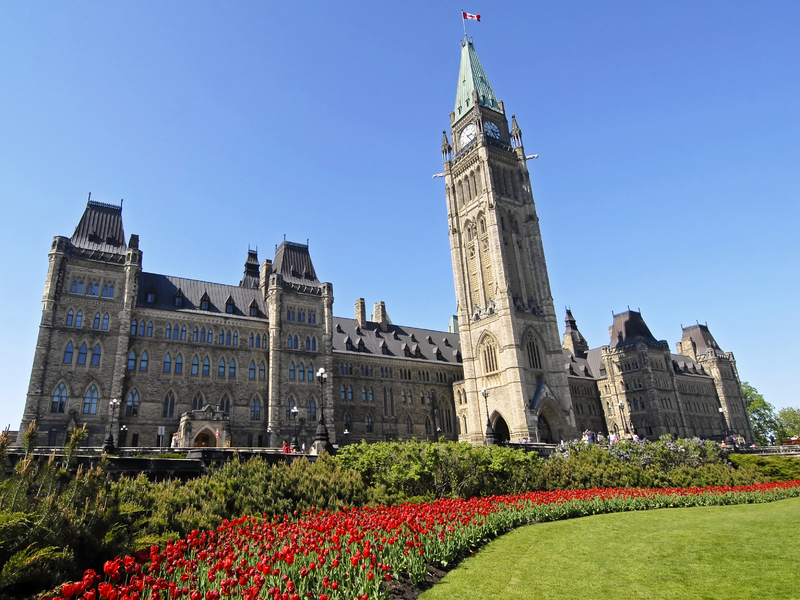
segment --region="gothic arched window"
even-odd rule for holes
[[[204,406],[204,399],[201,393],[197,392],[194,397],[192,401],[192,410],[201,410]]]
[[[316,416],[316,412],[317,408],[315,400],[312,396],[308,401],[307,410],[307,418],[309,422],[316,421],[317,417]]]
[[[66,347],[64,352],[63,363],[68,364],[72,364],[73,354],[73,346],[72,342],[69,342]]]
[[[136,360],[136,353],[132,349],[128,356],[127,366],[127,370],[131,371],[135,370]]]
[[[221,358],[218,365],[218,377],[224,377],[225,375],[225,362],[223,358]]]
[[[85,393],[83,408],[83,414],[96,414],[97,409],[98,397],[98,391],[95,385],[93,383]]]
[[[109,314],[107,313],[103,315],[102,326],[102,330],[107,330],[109,325]]]
[[[249,379],[253,380],[254,379],[256,378],[256,366],[254,361],[251,361],[249,368]]]
[[[99,312],[94,316],[93,327],[95,329],[99,329],[101,320],[101,316]]]
[[[83,311],[79,310],[76,316],[75,321],[75,326],[76,328],[80,328],[82,324],[82,312]]]
[[[91,363],[89,363],[93,366],[99,366],[101,357],[101,349],[99,345],[100,344],[96,344],[93,350],[92,354]]]
[[[295,366],[293,362],[291,362],[289,368],[289,379],[291,380],[295,380]]]
[[[219,404],[219,410],[226,414],[230,413],[230,401],[229,397],[226,392],[222,397]]]
[[[292,396],[289,396],[286,402],[286,419],[290,421],[294,420],[296,413],[294,409],[296,408],[295,402]]]
[[[138,416],[139,404],[139,395],[137,389],[132,389],[129,393],[126,400],[125,416],[129,417]]]
[[[365,417],[365,429],[366,433],[372,433],[373,431],[373,418],[371,414],[367,413]]]
[[[164,358],[163,365],[163,370],[162,368],[163,373],[170,373],[171,369],[171,357],[169,353],[167,353]]]
[[[259,380],[264,380],[265,378],[265,365],[262,361],[259,365]]]
[[[210,361],[208,357],[206,357],[203,362],[203,366],[202,375],[207,377],[210,373]]]
[[[67,396],[67,390],[64,383],[60,383],[53,392],[50,413],[64,413]]]
[[[139,370],[142,371],[147,371],[148,363],[148,354],[145,350],[141,356],[140,361],[140,365]]]
[[[163,402],[162,411],[162,418],[173,418],[175,410],[175,397],[172,391],[169,391],[166,395]]]
[[[191,374],[194,375],[198,375],[199,373],[199,361],[197,356],[194,356],[192,361]]]
[[[236,374],[236,364],[235,359],[231,359],[229,363],[229,378],[235,378]]]
[[[84,365],[86,362],[87,351],[87,347],[84,342],[79,349],[77,361],[77,365]]]
[[[259,421],[261,417],[261,402],[258,396],[256,396],[251,400],[250,413],[250,418],[255,421]]]

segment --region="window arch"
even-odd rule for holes
[[[83,414],[96,414],[97,409],[98,397],[98,391],[96,386],[93,383],[87,390],[85,394],[83,408]]]
[[[370,386],[369,390],[368,395],[369,393],[369,401],[372,402],[374,401],[374,395],[373,390]],[[385,390],[384,391],[385,393]]]
[[[254,347],[255,337],[253,333],[250,333],[249,338],[249,347]]]
[[[194,356],[192,361],[191,372],[192,375],[198,375],[199,373],[199,361],[197,356]]]
[[[219,403],[219,410],[226,414],[230,414],[230,399],[227,393],[224,393]]]
[[[94,318],[93,324],[93,328],[95,329],[99,329],[100,327],[101,320],[101,316],[99,312],[97,312]]]
[[[226,345],[231,345],[231,332],[229,329],[226,333]]]
[[[291,380],[295,380],[295,366],[294,362],[291,362],[289,368],[289,379]]]
[[[171,324],[167,324],[165,334],[165,339],[167,339],[167,340],[171,339],[172,328]]]
[[[347,431],[347,430],[352,429],[352,419],[350,414],[346,411],[343,418],[344,429]]]
[[[353,400],[353,393],[352,386],[348,386],[347,391],[347,399],[349,400]]]
[[[96,344],[92,351],[91,366],[99,366],[101,357],[101,349],[99,345],[100,344]]]
[[[295,349],[299,349],[298,341],[298,337],[295,335],[293,338],[293,344]]]
[[[139,324],[139,329],[138,334],[141,338],[145,336],[145,324],[142,320]]]
[[[181,335],[180,337],[181,341],[186,341],[186,328],[187,327],[183,326],[181,328]]]
[[[411,435],[414,433],[413,422],[411,415],[408,415],[406,419],[406,434]]]
[[[311,350],[311,342],[310,337],[307,337],[305,343],[305,348],[307,351]]]
[[[194,342],[198,342],[199,340],[199,328],[195,326],[193,330],[192,337],[192,341]]]
[[[104,330],[108,330],[109,322],[109,314],[105,313],[103,317],[101,329]]]
[[[367,392],[365,387],[362,387],[362,401],[367,401]]]
[[[139,370],[142,371],[147,371],[148,363],[148,355],[147,351],[145,351],[141,354]]]
[[[303,363],[300,363],[299,367],[298,368],[298,379],[301,381],[305,380],[305,367]]]
[[[466,415],[462,416],[462,433],[467,434],[468,432]]]
[[[218,365],[218,377],[224,377],[225,375],[225,362],[224,358],[220,358]]]
[[[253,381],[256,377],[256,367],[255,362],[251,360],[251,362],[249,366],[249,379]]]
[[[163,401],[162,410],[162,418],[173,418],[175,413],[175,398],[174,394],[170,389],[167,393]]]
[[[173,328],[173,335],[172,339],[174,340],[178,340],[179,338],[179,328],[177,324],[178,323],[176,323]]]
[[[207,340],[208,344],[213,344],[213,328],[211,327],[209,327],[207,335]]]
[[[71,326],[73,325],[74,313],[72,309],[69,309],[66,319],[66,326]]]
[[[341,400],[346,400],[346,389],[344,384],[342,384],[341,387],[340,392]]]
[[[525,335],[523,344],[525,348],[528,363],[528,367],[537,370],[541,370],[542,366],[540,346],[539,342],[532,330],[529,330]]]
[[[264,380],[265,378],[265,364],[266,363],[262,362],[259,365],[259,380]]]
[[[129,393],[126,400],[125,412],[125,416],[128,417],[138,416],[139,406],[139,396],[138,392],[134,387]]]
[[[250,411],[250,416],[251,420],[255,421],[259,421],[261,418],[261,401],[257,395],[251,400]]]
[[[83,311],[79,310],[76,315],[75,322],[75,326],[76,328],[80,328],[82,324],[82,312]]]
[[[307,406],[307,418],[309,422],[317,421],[316,411],[317,413],[317,407],[315,399],[312,397],[310,397]]]
[[[288,349],[292,349],[293,348],[292,343],[292,337],[290,334],[287,338],[287,347]]]
[[[312,351],[316,351],[317,347],[316,349],[317,344],[316,339],[315,337],[312,337],[311,342],[311,349]]]
[[[167,353],[164,358],[163,365],[163,373],[170,373],[171,369],[171,357],[169,353]]]
[[[53,392],[50,413],[65,413],[65,408],[67,396],[67,390],[64,383],[60,383]]]
[[[260,334],[257,334],[256,337],[256,342],[255,346],[256,348],[260,348],[261,346],[261,338]]]
[[[65,348],[63,359],[63,363],[67,364],[71,364],[73,359],[73,345],[70,341]]]
[[[208,357],[205,357],[204,361],[203,362],[203,366],[202,375],[207,377],[210,373],[210,361]]]
[[[286,401],[286,419],[289,421],[293,421],[296,413],[292,410],[297,407],[296,406],[295,402],[292,396],[289,396]]]
[[[498,371],[497,347],[493,339],[487,336],[482,343],[479,353],[482,359],[482,364],[485,374],[494,373]]]
[[[232,358],[229,362],[229,378],[235,378],[236,374],[236,364],[235,359]]]
[[[152,322],[148,322],[147,327],[146,337],[152,337],[153,331],[153,326]]]
[[[87,347],[84,342],[79,349],[77,360],[77,365],[85,365],[86,361],[87,351]]]
[[[135,370],[136,360],[136,354],[134,350],[131,350],[128,356],[127,366],[127,370],[131,371]]]
[[[238,332],[236,331],[234,331],[233,336],[233,344],[234,346],[238,346]]]
[[[192,401],[192,410],[201,410],[204,406],[204,399],[202,393],[198,391],[195,395]]]
[[[373,431],[373,419],[372,415],[368,412],[365,417],[365,429],[366,433],[372,433]]]

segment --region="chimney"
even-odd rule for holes
[[[381,301],[374,304],[374,321],[380,325],[381,331],[386,332],[388,331],[388,327],[389,321],[384,301]]]
[[[358,323],[359,327],[364,327],[367,321],[366,317],[365,298],[359,298],[355,304],[355,318]]]
[[[266,258],[261,265],[260,274],[259,289],[266,298],[266,292],[268,285],[269,277],[272,271],[272,261]]]

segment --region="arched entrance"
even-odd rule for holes
[[[215,436],[211,435],[208,430],[204,430],[195,437],[194,443],[194,447],[199,447],[203,448],[208,447],[216,447],[216,441]]]
[[[510,441],[510,433],[507,424],[501,415],[498,414],[493,425],[495,441],[497,443],[504,443]]]
[[[538,426],[539,442],[549,444],[554,443],[550,426],[547,420],[544,416],[540,415],[538,418]]]

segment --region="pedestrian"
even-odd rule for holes
[[[640,441],[640,439],[637,433],[634,430],[633,435],[633,441],[636,442]]]
[[[770,434],[769,439],[769,445],[774,446],[775,444],[775,438],[773,434]]]
[[[588,440],[589,444],[593,444],[596,443],[596,435],[594,431],[590,430],[587,431],[588,436]]]
[[[283,444],[282,449],[283,454],[290,454],[291,450],[289,445],[286,440],[283,440]]]

